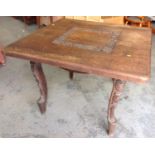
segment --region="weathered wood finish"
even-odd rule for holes
[[[40,29],[28,36],[10,45],[4,49],[6,55],[30,60],[31,61],[32,70],[35,76],[38,81],[41,93],[41,99],[39,103],[41,112],[45,111],[47,95],[47,90],[46,81],[40,63],[44,63],[54,65],[68,70],[87,73],[105,76],[115,79],[111,96],[109,103],[108,114],[109,130],[109,134],[112,134],[114,132],[115,124],[115,118],[114,113],[115,107],[118,102],[119,97],[125,83],[124,81],[129,81],[141,83],[148,81],[150,79],[151,39],[151,30],[146,28],[138,28],[125,26],[125,27],[112,26],[108,26],[100,23],[80,21],[70,20],[64,19],[57,22],[53,25]],[[70,76],[71,80],[73,77],[72,72]]]
[[[100,23],[80,21],[70,20],[62,20],[55,23],[55,25],[49,25],[49,26],[37,31],[30,35],[12,44],[5,49],[6,56],[7,55],[23,58],[54,65],[64,68],[72,70],[105,76],[112,78],[136,82],[145,82],[149,80],[150,76],[150,62],[151,40],[151,30],[146,28],[121,27],[113,26],[106,26]],[[102,52],[96,51],[92,51],[88,49],[84,49],[76,47],[71,47],[53,43],[54,40],[60,36],[61,36],[67,31],[74,27],[87,29],[100,30],[107,30],[111,32],[120,32],[120,36],[116,41],[113,48],[111,53]],[[76,37],[72,38],[72,42],[81,42],[81,40],[85,41],[85,44],[93,44],[97,47],[99,43],[95,43],[99,36],[99,34],[93,34],[93,39],[90,32],[84,39],[81,38],[85,37],[80,33],[76,33]],[[105,31],[105,36],[108,36],[102,40],[104,44],[110,42],[110,32],[109,35]],[[66,39],[70,39],[69,35]],[[101,43],[101,40],[98,41]]]
[[[38,103],[39,108],[41,113],[44,113],[46,110],[47,94],[47,85],[44,73],[43,72],[42,67],[40,63],[35,63],[37,62],[30,61],[31,67],[31,69],[36,80],[38,84],[40,91],[41,96],[40,97],[37,103]]]
[[[115,79],[113,79],[113,87],[110,98],[108,108],[108,134],[111,135],[113,134],[116,126],[115,110],[116,107],[119,100],[119,98],[122,92],[126,82],[124,81],[119,80]]]

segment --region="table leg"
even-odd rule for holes
[[[122,92],[126,82],[124,81],[119,80],[115,79],[113,79],[113,87],[110,98],[108,108],[108,133],[109,135],[113,135],[115,128],[116,124],[115,111],[116,106],[119,100],[119,98],[121,94],[121,92]]]
[[[71,80],[73,80],[74,72],[75,71],[69,71],[69,76]]]
[[[46,110],[47,94],[47,85],[46,80],[42,67],[40,63],[30,61],[31,67],[31,69],[35,78],[38,83],[38,84],[40,91],[41,96],[40,97],[38,101],[38,105],[41,113],[44,113]]]

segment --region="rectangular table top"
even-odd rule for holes
[[[62,19],[54,24],[44,28],[40,29],[20,40],[16,42],[11,44],[4,49],[5,54],[9,56],[17,57],[26,59],[38,62],[50,64],[54,65],[68,69],[100,75],[118,79],[136,82],[144,82],[148,81],[150,77],[151,41],[151,30],[147,28],[139,28],[124,26],[121,27],[117,26],[110,26],[100,23],[74,20]]]

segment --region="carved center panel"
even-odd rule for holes
[[[119,36],[120,36],[120,31],[113,31],[115,32],[108,30],[110,29],[101,29],[97,30],[95,29],[91,29],[74,27],[73,28],[69,30],[59,37],[54,40],[53,43],[56,44],[66,46],[79,48],[94,51],[98,51],[107,53],[111,53],[113,49],[114,48]]]

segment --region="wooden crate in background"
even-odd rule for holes
[[[114,24],[123,25],[124,23],[124,16],[65,16],[65,18],[72,19],[84,20],[89,21],[101,22],[109,24]]]

